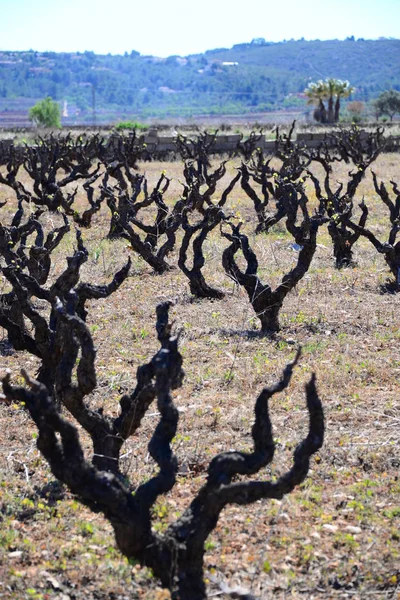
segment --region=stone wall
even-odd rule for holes
[[[161,154],[176,153],[176,136],[160,135],[157,129],[152,128],[138,138],[138,144],[144,143],[149,154]],[[245,140],[241,134],[219,134],[216,139],[210,150],[210,154],[231,154],[237,150],[239,142],[244,142]],[[326,133],[320,132],[315,133],[303,132],[298,132],[294,140],[308,148],[313,148],[318,147],[325,138]],[[384,151],[389,152],[395,151],[400,151],[400,136],[387,136]],[[265,140],[265,135],[261,134],[257,138],[256,146],[267,152],[273,152],[275,147],[275,141]],[[9,139],[0,140],[0,147],[5,148],[13,144],[13,140]],[[109,138],[111,148],[114,131]]]
[[[140,137],[139,141],[145,144],[149,153],[156,152],[164,153],[176,151],[176,136],[165,136],[159,135],[157,129],[150,129],[148,132]],[[224,135],[218,135],[210,150],[210,154],[227,153],[231,153],[237,150],[239,142],[246,140],[241,134],[228,134]],[[293,140],[308,148],[314,148],[319,146],[325,139],[327,133],[321,132],[315,133],[299,132]],[[400,136],[386,136],[386,142],[385,151],[400,151]],[[261,134],[257,142],[257,146],[265,151],[273,151],[275,147],[275,141],[265,140],[265,135]],[[368,135],[365,131],[365,139]]]

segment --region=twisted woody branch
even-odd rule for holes
[[[280,330],[279,313],[285,299],[288,294],[308,271],[316,249],[317,233],[320,226],[324,221],[324,217],[318,214],[310,216],[307,209],[307,199],[302,189],[292,186],[285,199],[285,210],[287,214],[286,227],[300,249],[296,265],[287,273],[283,277],[280,284],[273,290],[270,285],[262,283],[257,274],[258,268],[258,262],[257,257],[250,245],[248,237],[240,231],[242,224],[236,225],[228,223],[231,229],[231,233],[221,230],[222,235],[232,243],[223,252],[222,262],[226,273],[245,289],[251,304],[261,324],[261,331],[267,333],[273,333]],[[245,272],[240,268],[235,259],[235,255],[241,249],[247,265]],[[299,212],[302,216],[302,221],[297,224]]]
[[[202,219],[191,225],[188,219],[193,210],[185,204],[182,209],[180,220],[184,233],[179,253],[178,265],[189,280],[190,291],[195,297],[202,298],[222,299],[225,296],[223,292],[210,286],[206,281],[202,272],[205,263],[205,259],[203,251],[203,246],[209,233],[222,221],[226,219],[223,209],[229,195],[240,177],[240,172],[238,172],[228,185],[223,192],[219,201],[215,204],[210,204],[202,213]],[[192,240],[193,259],[192,268],[187,265],[188,260],[187,251]]]
[[[137,253],[159,274],[163,273],[171,269],[165,258],[175,245],[175,233],[180,224],[169,211],[162,197],[169,187],[170,181],[163,173],[153,190],[149,193],[147,181],[144,175],[133,174],[127,165],[116,163],[108,167],[107,176],[103,179],[102,191],[111,212],[110,230],[108,235],[109,239],[124,238],[129,242],[133,250]],[[156,216],[153,224],[144,223],[138,213],[143,209],[152,206],[156,207]],[[108,181],[110,176],[117,180],[117,185],[110,185]],[[139,235],[140,230],[146,234],[144,239]],[[166,240],[158,247],[165,236]],[[142,200],[138,200],[141,196],[145,196]]]
[[[80,282],[80,268],[87,261],[88,253],[83,243],[80,232],[76,231],[77,247],[73,255],[67,258],[67,266],[64,270],[50,286],[46,287],[49,265],[36,263],[33,272],[36,277],[24,268],[26,263],[29,267],[31,257],[9,250],[9,264],[1,270],[11,286],[11,291],[7,296],[10,302],[4,302],[0,312],[0,325],[7,330],[10,341],[16,350],[25,350],[41,359],[38,375],[38,379],[48,387],[52,394],[56,394],[55,387],[56,366],[63,356],[65,341],[68,337],[68,329],[65,333],[62,327],[57,328],[57,314],[54,303],[57,296],[66,305],[71,304],[79,317],[84,320],[86,316],[86,303],[88,299],[106,298],[120,286],[129,274],[130,260],[115,275],[110,283],[103,285],[97,285]],[[44,300],[46,307],[50,306],[49,316],[32,302],[32,297]],[[57,234],[54,239],[50,235],[50,241],[46,250],[50,251],[57,239]],[[50,259],[50,254],[45,254],[46,261]],[[57,233],[64,236],[64,230]],[[25,322],[31,325],[28,329]]]
[[[357,229],[349,228],[349,221],[352,217],[354,199],[360,184],[369,168],[383,150],[384,144],[382,136],[383,130],[379,128],[373,132],[367,133],[354,126],[349,130],[344,130],[328,135],[326,140],[316,149],[308,152],[311,161],[320,164],[325,172],[323,190],[318,178],[307,168],[307,173],[313,183],[317,199],[319,200],[319,211],[329,216],[328,231],[332,240],[336,267],[341,268],[354,265],[353,254],[353,247],[361,235],[360,231],[364,228],[368,217],[368,211],[362,202],[359,206],[361,210]],[[353,169],[349,171],[346,185],[334,182],[334,173],[332,165],[340,161],[353,164]]]
[[[281,134],[277,128],[273,155],[266,157],[261,148],[255,148],[245,164],[243,162],[239,170],[241,174],[241,187],[253,203],[258,222],[255,233],[268,232],[272,226],[279,222],[287,214],[285,198],[292,188],[301,177],[310,163],[310,158],[304,153],[302,148],[293,142],[292,137],[295,121],[287,134]],[[276,158],[280,159],[280,165],[277,167]]]
[[[372,172],[375,190],[389,211],[390,228],[386,242],[380,241],[376,235],[369,229],[365,227],[365,223],[361,224],[354,223],[349,219],[347,223],[348,227],[353,230],[356,234],[366,237],[372,244],[379,253],[384,255],[385,260],[394,278],[393,282],[389,284],[389,288],[396,291],[400,290],[400,239],[397,238],[400,231],[400,192],[398,185],[395,181],[391,181],[392,191],[395,197],[393,201],[383,181],[379,185],[376,174]],[[363,209],[368,213],[368,209],[365,205]]]
[[[63,215],[64,225],[55,228],[48,232],[45,239],[43,227],[40,222],[41,210],[37,210],[21,225],[25,213],[23,205],[19,202],[19,207],[14,216],[10,226],[0,225],[0,255],[3,263],[0,267],[3,274],[9,279],[8,274],[12,272],[22,273],[25,269],[37,287],[46,283],[48,278],[51,266],[51,253],[60,243],[70,228],[65,215]],[[27,338],[23,311],[14,289],[0,296],[0,325],[8,331],[8,338],[13,347],[18,350],[23,349]]]
[[[247,505],[261,499],[274,498],[281,499],[304,480],[308,472],[311,456],[322,446],[324,434],[324,418],[313,375],[306,387],[307,408],[309,415],[309,433],[294,451],[293,466],[275,482],[261,480],[232,482],[235,475],[249,476],[257,473],[273,460],[275,448],[268,404],[271,397],[287,387],[300,353],[285,369],[280,382],[263,389],[255,404],[255,419],[252,431],[253,452],[225,452],[216,456],[209,465],[207,481],[181,517],[162,534],[153,531],[151,510],[158,497],[171,491],[176,482],[178,463],[170,444],[177,430],[179,413],[173,401],[171,392],[178,369],[176,362],[179,356],[176,339],[167,341],[166,316],[165,307],[158,310],[163,316],[157,327],[163,332],[164,346],[152,362],[154,386],[160,418],[149,444],[149,452],[160,471],[148,481],[139,486],[134,495],[116,474],[100,470],[85,459],[76,428],[62,416],[45,386],[23,373],[28,388],[11,386],[9,374],[3,380],[3,388],[6,399],[24,402],[38,429],[37,446],[48,462],[54,475],[68,486],[79,499],[94,510],[103,512],[113,527],[118,548],[127,557],[134,558],[152,569],[163,585],[169,588],[175,600],[204,600],[206,596],[203,567],[206,539],[217,523],[221,511],[229,504]],[[83,383],[81,372],[77,378]]]

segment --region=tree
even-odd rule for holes
[[[150,364],[154,382],[151,386],[157,399],[159,419],[148,445],[148,451],[158,468],[151,477],[133,488],[126,477],[121,478],[118,473],[105,470],[86,459],[77,429],[61,412],[46,386],[30,377],[23,371],[26,387],[11,386],[9,373],[3,380],[3,392],[7,401],[22,402],[38,428],[37,447],[48,462],[54,476],[64,483],[81,502],[96,512],[102,512],[113,528],[117,545],[122,554],[151,568],[163,586],[169,588],[172,600],[203,600],[207,598],[203,567],[207,538],[217,525],[221,512],[231,504],[245,506],[263,499],[282,499],[305,480],[310,467],[310,457],[322,447],[324,435],[324,416],[314,373],[305,388],[307,412],[309,416],[308,435],[296,446],[291,467],[272,481],[267,478],[265,469],[273,460],[275,449],[275,438],[269,411],[269,402],[273,396],[287,388],[300,355],[299,350],[293,361],[286,366],[280,379],[271,385],[264,387],[254,404],[254,420],[251,432],[252,448],[247,452],[231,450],[219,453],[209,463],[205,481],[183,513],[162,532],[155,528],[156,512],[154,508],[160,496],[167,495],[178,483],[179,464],[171,442],[178,431],[179,412],[172,395],[176,374],[181,371],[182,358],[178,349],[178,338],[172,335],[167,313],[170,303],[166,302],[158,307],[157,329],[164,345]],[[58,319],[65,321],[67,338],[76,348],[61,365],[62,377],[69,391],[82,407],[82,394],[91,393],[95,377],[93,342],[87,325],[72,311],[70,315],[60,300],[54,304]],[[72,378],[79,352],[80,358],[75,382]],[[89,410],[93,418],[101,417],[101,412]]]
[[[318,82],[311,82],[308,87],[305,91],[305,93],[308,98],[308,104],[312,104],[317,105],[317,109],[314,112],[314,117],[318,122],[325,123],[327,122],[327,114],[325,106],[323,100],[325,100],[327,91],[323,81],[319,80]]]
[[[316,249],[318,229],[327,219],[319,214],[310,215],[307,205],[308,200],[301,183],[286,183],[286,196],[284,200],[286,216],[286,229],[293,236],[295,247],[299,249],[297,263],[290,271],[284,274],[281,281],[274,290],[269,284],[263,284],[257,274],[259,265],[257,257],[250,245],[248,237],[240,231],[242,222],[236,226],[228,221],[232,233],[221,230],[222,235],[232,243],[223,251],[222,263],[226,272],[236,283],[244,288],[247,293],[250,302],[261,324],[261,331],[266,334],[271,335],[280,330],[279,313],[287,294],[295,287],[308,271]],[[235,254],[241,249],[246,265],[245,271],[236,263]]]
[[[349,102],[346,107],[347,111],[349,114],[353,123],[356,123],[361,121],[365,108],[365,106],[363,102],[359,101],[352,101],[354,102]]]
[[[394,114],[400,113],[400,92],[395,90],[387,90],[379,95],[377,99],[373,103],[375,111],[377,118],[382,115],[388,115],[392,122]]]
[[[365,227],[365,222],[357,224],[349,220],[347,224],[353,231],[362,235],[368,239],[379,253],[383,255],[388,266],[394,278],[393,281],[389,281],[387,285],[381,287],[383,291],[400,292],[400,239],[397,238],[400,231],[400,192],[398,185],[395,181],[390,181],[395,198],[392,199],[384,183],[379,183],[375,173],[371,171],[372,173],[375,190],[389,211],[389,216],[391,227],[388,236],[387,241],[380,241],[377,237],[375,233]],[[364,209],[368,215],[368,209],[364,206]]]
[[[354,125],[349,130],[343,129],[337,132],[332,132],[325,136],[325,141],[321,143],[319,147],[309,153],[310,161],[320,164],[325,172],[322,187],[319,180],[312,171],[307,169],[307,173],[314,185],[316,198],[319,202],[319,212],[329,218],[328,231],[332,239],[334,255],[337,269],[354,265],[352,248],[361,234],[359,230],[355,231],[348,228],[348,222],[352,215],[354,198],[367,170],[383,150],[384,142],[382,138],[383,128],[377,128],[375,132],[368,133]],[[339,160],[354,166],[349,172],[347,181],[338,182],[336,173],[332,166]],[[368,211],[365,205],[360,203],[361,213],[358,225],[361,228],[365,227]]]
[[[305,91],[309,104],[316,104],[317,108],[314,112],[314,117],[318,122],[325,123],[335,123],[339,121],[340,105],[340,100],[351,95],[355,88],[350,86],[349,82],[333,78],[329,78],[324,81],[320,80],[316,82],[311,82]],[[327,111],[323,100],[328,100],[328,109]]]
[[[36,125],[44,127],[61,128],[61,111],[58,103],[52,100],[53,99],[49,96],[44,99],[36,103],[29,111],[29,119],[35,123]]]
[[[338,122],[339,120],[340,106],[340,102],[341,98],[347,98],[353,93],[355,88],[350,86],[349,81],[335,80],[335,89],[336,99],[335,103],[334,122]]]

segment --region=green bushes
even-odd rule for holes
[[[36,125],[48,128],[61,128],[61,113],[59,104],[57,102],[53,101],[51,97],[46,97],[46,98],[36,103],[29,111],[29,119],[35,123]]]
[[[142,130],[144,131],[148,129],[148,126],[138,122],[129,120],[127,121],[122,121],[118,123],[115,127],[116,131],[135,130]]]

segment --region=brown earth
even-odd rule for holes
[[[171,493],[156,504],[154,527],[160,531],[182,511],[205,480],[208,461],[221,450],[250,448],[254,401],[264,385],[275,381],[300,344],[304,350],[289,389],[271,402],[271,414],[277,446],[274,462],[259,478],[272,479],[290,467],[293,448],[307,431],[304,385],[314,370],[326,417],[326,439],[304,484],[281,501],[263,501],[246,508],[231,506],[223,514],[207,545],[205,568],[210,597],[227,598],[226,589],[243,588],[262,599],[400,598],[400,354],[400,296],[380,293],[389,272],[382,257],[362,238],[355,247],[357,267],[340,271],[334,268],[330,241],[325,228],[320,232],[318,250],[309,272],[285,301],[281,315],[282,330],[274,338],[260,337],[258,323],[245,294],[223,272],[220,258],[225,242],[215,233],[207,244],[206,279],[227,293],[223,301],[198,301],[191,298],[184,275],[177,270],[156,277],[140,259],[135,258],[130,278],[109,299],[91,302],[89,322],[97,347],[98,389],[90,402],[114,414],[120,395],[134,387],[136,367],[149,359],[158,348],[154,327],[156,303],[170,298],[175,302],[172,313],[177,329],[182,329],[180,344],[186,375],[183,386],[174,395],[180,411],[179,432],[173,445],[180,462],[179,482]],[[35,447],[36,430],[23,408],[1,404],[0,413],[0,598],[48,600],[84,600],[169,599],[169,592],[160,589],[150,572],[124,559],[115,548],[112,531],[106,520],[84,508],[54,478]],[[271,235],[254,237],[255,213],[239,187],[234,188],[227,207],[243,220],[259,258],[261,279],[275,283],[295,259],[290,237],[279,223]],[[90,255],[81,279],[98,282],[107,281],[130,253],[127,243],[104,241],[109,216],[105,209],[84,236]],[[154,473],[146,447],[157,421],[157,410],[152,406],[137,434],[124,445],[123,470],[134,484]],[[11,350],[2,332],[0,370],[10,369],[16,383],[22,365],[34,376],[37,359]],[[374,231],[385,233],[388,218],[368,175],[358,191],[370,208]],[[163,169],[174,179],[168,194],[172,202],[180,194],[181,164],[150,163],[141,166],[153,182]],[[374,167],[380,180],[398,179],[400,155],[385,154]],[[71,235],[59,250],[52,276],[62,268],[75,243]],[[343,179],[350,167],[341,165],[336,176]],[[9,193],[1,189],[0,202]]]

